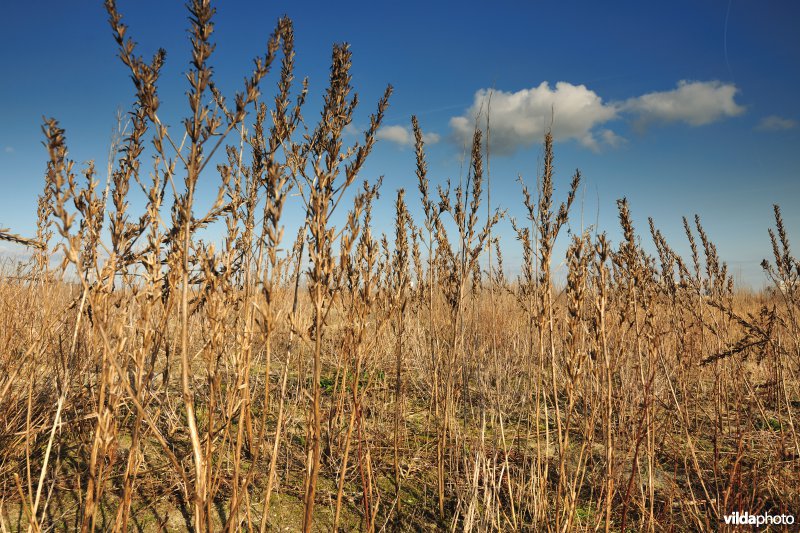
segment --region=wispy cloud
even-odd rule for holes
[[[356,127],[351,123],[350,123],[345,126],[343,131],[344,135],[353,136],[359,135],[363,133],[363,130],[360,129]]]
[[[25,260],[31,257],[31,253],[29,249],[21,245],[9,243],[3,243],[0,247],[0,259],[10,259],[16,261],[20,261]]]
[[[604,101],[602,97],[585,85],[576,85],[561,81],[552,86],[546,81],[535,87],[514,92],[482,89],[475,93],[473,103],[464,114],[451,118],[450,125],[458,142],[468,143],[476,124],[475,117],[489,109],[493,150],[497,153],[508,154],[540,142],[546,131],[551,130],[555,141],[574,140],[594,151],[607,147],[613,148],[621,146],[626,140],[606,125],[620,119],[627,119],[640,129],[650,124],[678,122],[693,126],[701,126],[744,113],[745,109],[734,100],[738,90],[735,85],[712,81],[679,81],[675,89],[649,93],[622,101]]]
[[[611,130],[609,129],[605,129],[600,132],[600,137],[604,144],[609,146],[613,148],[616,148],[626,143],[627,141],[625,138],[620,136]]]
[[[798,121],[791,119],[775,115],[771,115],[761,119],[756,129],[763,131],[783,131],[792,129],[798,126]]]
[[[10,146],[5,146],[3,151],[5,152],[3,153],[11,154],[15,152],[15,151],[14,147]]]
[[[376,134],[377,139],[391,142],[399,146],[410,146],[414,144],[414,135],[408,127],[397,125],[381,127]],[[423,141],[427,144],[435,144],[439,142],[441,138],[439,134],[430,132],[432,133],[423,133]]]

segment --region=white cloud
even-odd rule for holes
[[[410,132],[402,126],[395,125],[393,126],[387,126],[380,128],[376,135],[378,140],[385,140],[400,145],[408,145],[412,142]]]
[[[734,101],[738,90],[735,85],[713,81],[701,82],[679,81],[675,89],[650,93],[616,102],[606,102],[594,91],[584,86],[561,81],[551,87],[548,82],[542,82],[539,86],[514,92],[485,89],[476,91],[472,105],[463,114],[450,119],[450,125],[458,142],[469,143],[476,125],[476,116],[489,108],[492,149],[495,153],[508,154],[540,142],[548,128],[556,141],[573,140],[596,152],[605,146],[615,148],[628,141],[604,125],[619,119],[629,119],[638,129],[656,122],[679,122],[694,126],[701,126],[726,118],[742,114],[746,109]],[[479,118],[477,125],[483,130],[485,119]],[[399,138],[402,132],[395,132]]]
[[[15,149],[11,146],[5,146],[4,148],[4,152],[8,154],[14,153],[15,151]]]
[[[758,130],[767,131],[780,131],[792,129],[798,126],[798,122],[796,120],[782,117],[775,115],[771,115],[763,118],[759,123],[757,127]]]
[[[428,133],[424,131],[422,137],[424,143],[429,144],[436,144],[441,140],[441,136],[437,133],[432,132]]]
[[[682,122],[692,126],[702,126],[719,120],[723,118],[737,116],[746,110],[734,101],[738,90],[734,84],[724,84],[718,81],[703,82],[682,80],[678,82],[677,88],[672,90],[648,93],[641,96],[629,99],[622,104],[622,109],[635,115],[635,124],[641,127],[653,122]]]
[[[377,139],[391,142],[401,146],[410,146],[414,144],[414,137],[412,131],[407,127],[396,125],[381,127],[376,134]],[[423,141],[427,144],[435,144],[439,142],[441,138],[439,134],[435,133],[423,133]]]
[[[575,85],[565,82],[557,82],[554,89],[546,82],[542,82],[539,86],[514,92],[482,89],[475,93],[473,104],[464,115],[451,118],[450,124],[459,140],[468,144],[473,134],[476,115],[481,111],[485,112],[488,103],[490,118],[490,129],[492,149],[501,153],[512,153],[518,149],[541,142],[546,131],[550,128],[555,140],[573,139],[594,150],[598,149],[599,143],[593,130],[597,126],[616,118],[618,114],[615,106],[603,102],[601,97],[583,85]]]

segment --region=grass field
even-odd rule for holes
[[[227,103],[211,84],[210,6],[199,0],[190,3],[194,58],[185,131],[176,136],[160,122],[156,87],[163,56],[139,58],[113,2],[106,2],[122,60],[138,91],[127,133],[117,140],[106,178],[92,166],[78,171],[67,157],[65,133],[52,118],[43,127],[50,160],[38,208],[38,234],[25,239],[4,229],[0,237],[30,246],[32,259],[4,266],[0,283],[0,531],[140,530],[380,531],[724,531],[724,516],[735,511],[778,515],[800,513],[800,263],[792,256],[779,207],[770,234],[775,255],[763,265],[773,288],[758,292],[737,287],[698,218],[684,221],[692,256],[679,256],[655,226],[634,229],[627,200],[617,202],[623,238],[616,244],[599,231],[567,232],[581,173],[567,180],[565,198],[555,198],[553,138],[545,136],[536,188],[521,189],[527,218],[513,221],[518,241],[500,244],[492,230],[504,214],[489,203],[489,128],[475,130],[466,179],[457,188],[429,182],[421,127],[414,118],[417,191],[380,191],[394,203],[392,235],[372,234],[380,183],[360,184],[359,172],[373,147],[392,89],[378,103],[369,128],[355,146],[342,145],[354,108],[348,47],[335,46],[321,119],[314,127],[302,120],[307,88],[294,82],[293,24],[283,18],[239,97]],[[201,178],[221,191],[210,211],[198,212],[194,198]],[[307,213],[299,234],[284,236],[281,218],[285,208]],[[523,251],[519,276],[509,280],[501,258],[512,245]],[[257,90],[269,67],[281,73],[274,99]],[[133,187],[147,197],[144,211],[132,213],[127,200]],[[225,229],[219,243],[204,242],[198,235],[212,224]],[[566,257],[553,257],[556,239],[570,241]],[[566,263],[566,282],[555,279],[553,261]],[[216,169],[205,166],[217,152],[228,155]],[[641,240],[652,240],[656,255],[645,253]],[[410,215],[411,202],[421,206],[419,220]]]

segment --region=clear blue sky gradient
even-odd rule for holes
[[[741,281],[759,287],[764,280],[758,263],[771,253],[766,231],[772,222],[772,203],[782,205],[790,238],[800,247],[800,102],[800,2],[786,1],[559,2],[248,2],[231,0],[217,5],[213,63],[217,82],[229,98],[239,89],[280,15],[289,14],[295,25],[298,76],[310,78],[310,98],[305,114],[310,123],[316,117],[326,83],[332,42],[351,42],[353,54],[353,84],[362,101],[354,126],[364,127],[387,83],[396,87],[385,124],[408,127],[412,113],[418,115],[424,130],[439,135],[440,141],[429,146],[430,178],[435,182],[459,179],[463,148],[450,119],[468,114],[478,90],[491,88],[508,93],[564,82],[587,89],[608,105],[621,105],[643,95],[674,90],[681,80],[735,86],[734,102],[740,111],[694,126],[686,120],[653,120],[642,126],[633,112],[624,112],[592,127],[596,138],[607,129],[623,140],[616,146],[589,147],[573,138],[556,142],[557,193],[562,197],[574,168],[580,168],[585,178],[572,228],[597,223],[615,239],[618,235],[614,199],[628,197],[643,244],[650,248],[646,219],[651,215],[677,250],[686,251],[680,216],[699,213],[720,254]],[[135,95],[125,67],[120,63],[102,2],[7,2],[0,23],[0,225],[28,235],[34,231],[36,198],[42,187],[46,156],[40,128],[44,116],[57,118],[66,131],[70,155],[79,165],[92,158],[103,170],[117,108],[127,109]],[[188,16],[182,2],[119,1],[130,35],[139,43],[138,52],[149,58],[160,46],[168,52],[160,86],[161,116],[180,135],[180,119],[187,110],[185,73],[189,65]],[[384,139],[379,143],[362,177],[372,179],[385,174],[377,228],[389,230],[395,189],[404,186],[417,213],[413,148]],[[492,202],[518,217],[523,215],[517,175],[534,185],[541,142],[491,156]],[[499,228],[509,269],[514,272],[521,256],[507,220]],[[262,86],[264,97],[272,97],[276,77],[273,73]],[[290,208],[286,226],[294,224],[301,215]],[[210,186],[202,192],[208,202],[217,189]],[[554,109],[556,127],[560,109]]]

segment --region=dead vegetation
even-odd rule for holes
[[[371,227],[381,183],[359,183],[359,173],[371,150],[392,90],[387,88],[362,139],[346,147],[344,134],[358,102],[350,84],[351,53],[345,44],[333,47],[330,79],[319,123],[309,128],[303,118],[307,83],[295,84],[292,23],[282,18],[241,91],[229,105],[215,86],[210,65],[214,10],[206,0],[191,1],[192,66],[189,75],[189,110],[181,133],[159,121],[158,78],[165,56],[162,50],[149,61],[139,57],[113,0],[106,7],[123,64],[130,70],[136,94],[128,128],[115,145],[103,188],[92,163],[76,176],[63,131],[52,118],[43,127],[50,158],[38,210],[38,233],[32,241],[3,231],[0,238],[37,246],[32,260],[0,276],[0,530],[277,530],[714,531],[730,511],[796,513],[800,508],[800,441],[798,434],[800,399],[800,271],[776,205],[772,260],[763,264],[776,289],[762,294],[737,292],[699,218],[684,223],[693,256],[679,257],[650,220],[657,256],[644,253],[625,199],[618,202],[623,239],[616,245],[598,231],[569,235],[566,286],[557,288],[551,268],[556,239],[565,232],[581,177],[576,171],[562,204],[555,197],[552,137],[546,136],[536,190],[522,189],[527,218],[512,221],[524,259],[518,279],[507,280],[493,228],[503,215],[488,205],[489,126],[475,131],[466,181],[431,190],[420,126],[414,117],[419,198],[396,192],[394,235],[374,235]],[[307,217],[293,243],[284,238],[281,217],[292,191]],[[216,186],[219,196],[207,212],[197,212],[196,190]],[[274,100],[263,99],[259,87],[271,70],[279,70]],[[225,228],[222,241],[208,244],[198,234],[212,224]],[[134,215],[127,204],[132,190],[146,198],[146,209]],[[407,203],[420,201],[423,218],[415,222]],[[206,167],[221,148],[225,156],[216,169]]]

